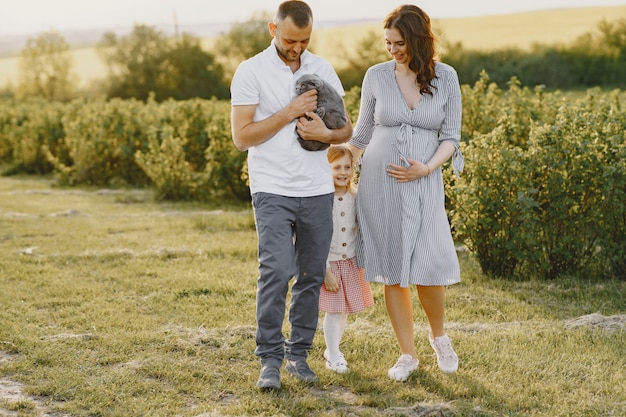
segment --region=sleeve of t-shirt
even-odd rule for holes
[[[260,90],[258,87],[258,81],[250,67],[249,61],[243,61],[237,68],[233,76],[230,89],[231,91],[231,105],[254,105],[259,104]]]
[[[342,84],[338,76],[332,66],[327,62],[320,70],[319,76],[332,86],[339,94],[341,97],[345,96],[345,92]]]

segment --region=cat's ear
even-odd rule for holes
[[[311,79],[312,85],[316,88],[314,89],[318,89],[323,86],[323,81],[320,77],[315,74],[314,74],[315,76]]]

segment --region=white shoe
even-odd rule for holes
[[[458,368],[458,357],[451,345],[450,339],[448,335],[444,335],[433,339],[429,333],[429,341],[437,356],[437,362],[441,371],[445,373],[455,373]]]
[[[402,354],[396,363],[393,367],[389,369],[388,374],[389,378],[398,381],[402,382],[406,381],[411,373],[412,372],[417,369],[419,365],[419,361],[408,354]]]
[[[333,371],[339,374],[343,374],[349,372],[349,369],[347,365],[347,361],[345,359],[344,355],[340,352],[340,357],[338,361],[333,361],[329,360],[328,351],[325,351],[323,355],[326,360],[326,369]]]

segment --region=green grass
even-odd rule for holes
[[[452,42],[462,42],[463,46],[468,49],[491,50],[509,47],[529,48],[536,43],[551,45],[558,44],[570,44],[579,36],[591,32],[596,33],[601,20],[613,21],[626,15],[626,5],[620,6],[592,7],[578,8],[466,18],[434,19],[433,26],[438,38]],[[327,58],[330,62],[339,67],[345,65],[345,55],[355,55],[351,52],[370,31],[381,35],[381,49],[384,50],[381,23],[367,23],[340,27],[319,29],[313,35],[311,47],[317,53]],[[82,47],[72,50],[74,68],[83,87],[94,81],[107,77],[106,67],[99,57],[94,47]],[[16,86],[18,78],[18,59],[14,56],[0,58],[0,89],[10,83]],[[204,45],[208,50],[212,49],[215,38],[204,39]]]
[[[461,360],[459,373],[447,376],[439,371],[426,337],[426,318],[415,300],[416,341],[421,367],[406,383],[391,383],[385,373],[398,357],[397,346],[385,312],[381,286],[374,284],[375,307],[350,319],[342,347],[353,372],[339,376],[324,369],[322,333],[318,332],[309,360],[321,383],[306,388],[285,373],[281,392],[262,394],[254,387],[260,367],[254,352],[256,275],[256,236],[250,207],[224,207],[191,203],[155,203],[149,190],[66,189],[54,187],[50,178],[0,178],[0,385],[23,384],[24,395],[17,399],[0,395],[0,415],[37,416],[45,412],[66,416],[379,416],[614,416],[626,414],[626,336],[626,290],[624,282],[579,281],[565,278],[551,282],[515,282],[485,279],[471,256],[461,255],[462,283],[448,289],[448,329]],[[571,321],[595,313],[615,319],[613,330],[606,325]]]

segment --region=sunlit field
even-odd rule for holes
[[[350,317],[342,346],[352,372],[341,376],[324,369],[322,330],[317,333],[309,361],[321,380],[315,386],[305,386],[283,371],[282,391],[261,394],[255,386],[260,366],[254,352],[256,276],[256,236],[250,207],[222,207],[211,204],[154,202],[150,190],[76,188],[66,189],[53,186],[50,178],[0,178],[0,379],[0,416],[33,417],[117,416],[121,417],[326,416],[372,417],[377,416],[520,416],[622,416],[626,414],[626,336],[625,282],[566,279],[520,282],[483,277],[471,255],[460,253],[462,282],[448,289],[447,327],[460,358],[460,371],[452,375],[440,373],[427,339],[426,320],[415,295],[416,345],[421,367],[404,383],[390,382],[386,373],[400,354],[385,311],[381,285],[372,285],[376,305],[364,312]]]
[[[386,311],[382,285],[373,284],[374,307],[350,317],[341,347],[351,371],[341,376],[325,369],[322,319],[308,359],[320,382],[306,387],[282,369],[282,390],[262,393],[255,387],[261,364],[254,355],[256,322],[257,242],[253,213],[249,202],[216,197],[211,201],[174,201],[164,198],[158,187],[126,186],[124,180],[112,181],[110,188],[85,185],[99,182],[63,182],[52,174],[29,176],[12,168],[42,146],[38,141],[55,133],[52,115],[64,121],[79,113],[80,124],[66,124],[66,146],[95,142],[109,144],[72,155],[74,166],[60,165],[67,173],[84,161],[91,165],[104,148],[142,140],[140,130],[118,126],[144,126],[167,132],[158,114],[187,116],[171,119],[171,125],[217,126],[225,133],[230,107],[225,100],[187,112],[131,100],[111,100],[105,107],[91,106],[90,100],[75,100],[67,105],[90,112],[64,112],[61,103],[37,102],[23,112],[48,129],[39,136],[36,123],[8,123],[0,132],[0,145],[15,151],[15,161],[0,161],[0,172],[15,173],[0,177],[0,417],[498,417],[626,417],[626,281],[579,273],[575,277],[562,274],[544,280],[528,274],[488,276],[475,255],[459,242],[461,282],[446,289],[446,328],[461,361],[457,374],[442,374],[428,340],[427,319],[413,290],[416,351],[421,364],[405,383],[392,382],[386,374],[400,354]],[[584,181],[568,181],[590,191],[590,178],[606,178],[605,173],[621,172],[613,161],[602,165],[594,155],[621,155],[624,117],[594,118],[598,114],[616,116],[601,106],[609,95],[581,91],[547,92],[538,87],[528,100],[515,85],[508,91],[463,86],[470,113],[474,143],[497,144],[463,154],[491,180],[481,189],[505,189],[509,178],[528,178],[489,157],[504,155],[503,140],[492,142],[481,126],[503,119],[508,127],[526,120],[543,129],[545,140],[529,150],[560,149],[558,155],[577,155],[575,169]],[[443,40],[462,43],[464,48],[491,50],[506,47],[530,48],[534,44],[568,44],[584,33],[595,32],[600,21],[626,18],[626,5],[475,18],[435,20],[435,29]],[[316,30],[311,49],[339,67],[363,37],[381,31],[380,22]],[[107,76],[94,46],[72,50],[75,71],[84,90],[97,94],[94,82]],[[573,119],[586,115],[574,130],[533,120],[528,113],[546,114],[588,96]],[[0,58],[0,93],[17,80],[18,57]],[[617,145],[577,148],[579,138],[599,138],[605,135]],[[3,119],[18,122],[15,110],[27,102],[6,101]],[[541,177],[558,178],[545,169],[552,159],[530,151],[531,160],[542,160]],[[553,221],[542,221],[536,229],[559,237]],[[167,177],[174,171],[166,161],[151,170]],[[617,229],[604,215],[588,215],[585,219],[604,219],[605,232]],[[574,228],[568,199],[563,230]],[[611,103],[626,106],[626,94],[613,93]],[[229,132],[211,143],[232,146]],[[487,220],[498,217],[481,208],[474,211]],[[214,115],[215,124],[193,115]],[[621,207],[617,197],[603,207]],[[554,182],[563,195],[567,181]],[[122,138],[127,132],[138,133],[127,143]],[[538,270],[537,257],[531,260],[529,270]],[[611,183],[610,190],[622,190],[623,183]],[[215,38],[202,40],[208,51]],[[526,216],[520,229],[531,230]],[[119,119],[107,118],[108,113],[121,114]],[[490,193],[487,202],[501,201]],[[163,104],[190,104],[192,100]],[[601,128],[591,130],[594,119]]]
[[[603,19],[613,20],[626,16],[626,5],[624,6],[583,8],[492,16],[434,20],[433,25],[438,36],[443,40],[451,42],[461,42],[464,48],[472,49],[491,50],[506,47],[530,48],[534,43],[549,44],[566,44],[574,41],[580,35],[597,30],[598,23]],[[315,31],[311,47],[316,52],[330,60],[336,66],[344,65],[344,59],[365,35],[373,31],[382,35],[381,24],[377,22],[340,27],[319,29]],[[100,79],[106,77],[106,68],[98,56],[93,47],[84,47],[73,50],[75,68],[81,83],[85,85],[96,79]],[[16,85],[18,73],[18,61],[16,57],[5,57],[0,59],[0,88],[10,82]],[[210,46],[216,38],[205,39],[204,45]]]
[[[488,51],[508,47],[515,47],[526,49],[537,43],[549,45],[560,44],[567,44],[576,40],[578,36],[591,32],[595,32],[600,21],[604,19],[611,21],[626,16],[626,6],[558,10],[491,16],[449,19],[434,19],[432,23],[435,32],[440,40],[453,43],[461,42],[464,48]],[[317,52],[336,63],[341,63],[346,51],[350,54],[350,49],[366,34],[370,32],[380,33],[382,46],[382,30],[380,22],[376,22],[345,27],[319,30],[315,33],[314,46]]]

